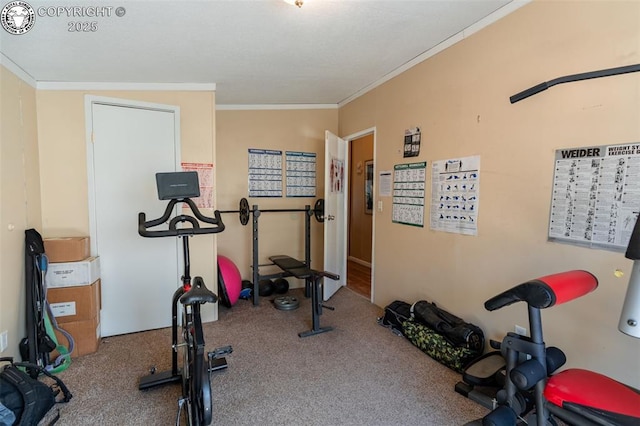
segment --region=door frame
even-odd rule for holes
[[[374,199],[372,213],[372,239],[371,243],[372,248],[371,255],[371,296],[370,300],[373,304],[375,296],[375,251],[376,229],[375,223],[376,219],[377,204],[376,189],[377,189],[376,180],[378,165],[376,159],[376,149],[377,135],[376,126],[374,126],[341,138],[347,142],[348,151],[351,152],[351,143],[355,140],[367,135],[373,134],[373,155],[374,169],[373,192]],[[350,160],[346,167],[347,169],[344,174],[350,173]],[[347,206],[349,209],[351,197],[351,193],[349,190],[349,194]],[[349,231],[348,226],[349,224],[347,220],[347,236]],[[345,252],[348,257],[348,252],[345,247]]]
[[[89,218],[90,248],[90,252],[92,256],[97,256],[97,213],[95,205],[95,178],[93,140],[93,105],[96,104],[119,107],[142,109],[174,113],[174,144],[176,163],[176,170],[180,169],[181,165],[180,114],[180,106],[162,104],[109,97],[90,95],[85,95],[85,127],[87,176],[88,178],[87,186]]]

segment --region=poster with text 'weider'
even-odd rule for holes
[[[548,237],[550,241],[555,241],[617,251],[625,251],[640,210],[640,142],[628,144],[595,146],[576,148],[560,149],[556,151]]]

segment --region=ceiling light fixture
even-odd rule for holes
[[[304,2],[303,0],[284,0],[285,2],[289,4],[294,5],[300,8],[303,6]]]

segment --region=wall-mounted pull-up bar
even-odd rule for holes
[[[539,84],[516,94],[510,97],[511,104],[515,103],[528,97],[532,96],[553,86],[558,84],[583,80],[610,76],[636,72],[640,71],[640,64],[626,66],[613,68],[602,70],[570,75],[554,79],[550,81]]]

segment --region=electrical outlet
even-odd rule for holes
[[[514,326],[515,333],[520,335],[525,336],[527,335],[527,329],[524,327],[517,325]]]
[[[4,332],[0,333],[0,352],[2,352],[6,350],[8,346],[8,331],[2,331]]]

